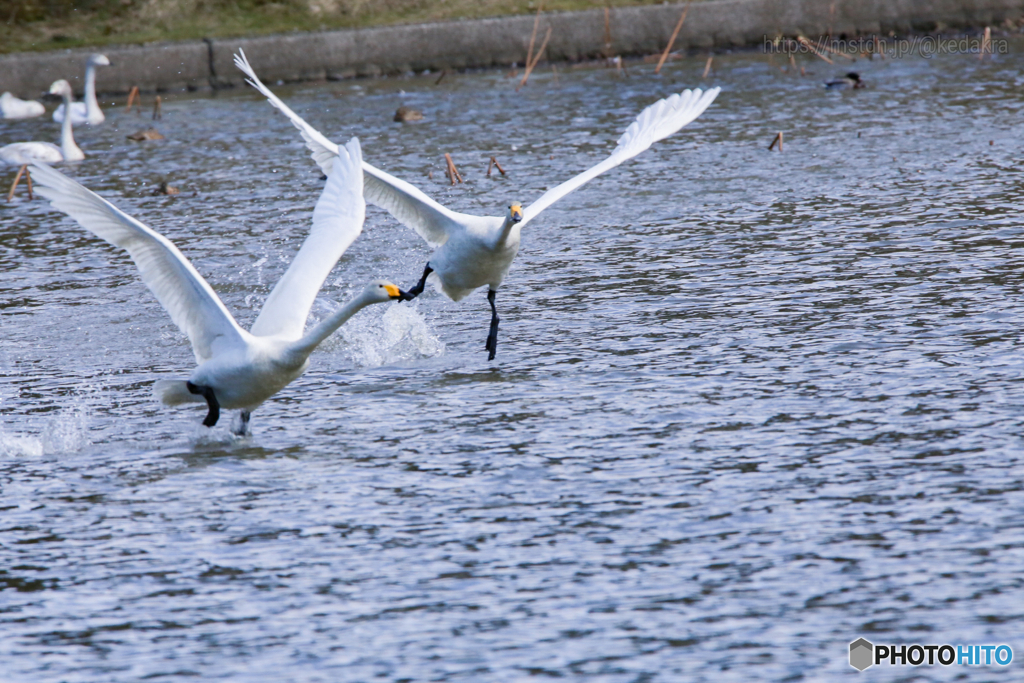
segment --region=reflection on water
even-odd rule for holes
[[[250,439],[200,427],[204,408],[165,409],[149,396],[155,378],[185,376],[194,362],[187,343],[139,280],[129,259],[37,201],[0,206],[0,544],[0,662],[11,681],[135,681],[150,677],[257,681],[378,680],[818,680],[846,674],[848,642],[1015,643],[1019,638],[1022,395],[1021,198],[1022,52],[982,61],[966,56],[860,62],[869,89],[835,94],[819,87],[833,70],[815,62],[805,80],[781,72],[756,55],[717,56],[712,79],[724,92],[698,122],[548,210],[524,232],[523,249],[497,299],[503,321],[497,362],[486,362],[487,305],[482,291],[457,304],[429,292],[415,303],[366,309],[314,356],[310,372],[254,414]],[[299,112],[337,141],[359,134],[366,158],[461,211],[495,214],[598,162],[645,104],[700,81],[703,58],[653,68],[563,70],[558,81],[538,73],[520,93],[498,73],[335,83],[278,88]],[[304,237],[322,181],[291,125],[251,91],[167,98],[159,143],[124,140],[147,122],[114,108],[104,126],[77,132],[88,159],[68,171],[177,243],[247,327]],[[336,267],[312,313],[319,319],[376,276],[413,285],[430,253],[417,236],[371,208],[365,232]],[[0,123],[2,142],[54,137],[54,123]],[[895,680],[952,680],[953,671],[925,668],[872,674]],[[390,121],[399,103],[425,111],[426,121],[408,126]],[[449,151],[467,182],[451,188],[442,172]],[[987,680],[1011,680],[1012,668],[974,672]],[[151,193],[164,180],[184,190],[174,198]],[[783,154],[765,149],[780,129],[786,134]],[[492,154],[510,174],[484,176]]]

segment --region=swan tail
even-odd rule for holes
[[[158,380],[153,386],[154,397],[166,406],[174,406],[189,403],[203,403],[205,400],[201,395],[193,394],[189,391],[185,380]]]

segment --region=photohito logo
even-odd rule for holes
[[[922,645],[918,644],[906,645],[876,645],[863,638],[859,638],[849,644],[849,664],[861,672],[871,666],[886,662],[890,665],[913,666],[938,664],[944,666],[956,665],[983,666],[997,665],[1006,666],[1010,664],[1013,658],[1012,648],[1006,644],[994,645]]]

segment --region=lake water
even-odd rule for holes
[[[1021,223],[1024,49],[1004,55],[858,60],[867,90],[827,93],[820,83],[852,67],[805,60],[808,76],[784,73],[759,54],[718,55],[706,81],[703,56],[654,67],[539,70],[519,93],[503,72],[278,86],[278,93],[334,141],[360,136],[366,158],[460,211],[495,215],[600,161],[642,107],[683,87],[721,85],[723,93],[697,122],[550,208],[524,231],[523,248],[496,300],[502,317],[497,360],[487,362],[485,289],[456,304],[431,290],[415,302],[365,309],[316,353],[308,373],[253,414],[251,438],[200,426],[206,407],[164,408],[150,397],[153,380],[186,377],[195,363],[187,342],[140,280],[130,259],[38,200],[0,204],[0,676],[4,682],[259,681],[675,681],[1020,680],[1020,661],[1005,667],[877,667],[861,675],[847,664],[848,644],[860,636],[877,643],[1008,643],[1024,658],[1024,442],[1024,251]],[[252,90],[166,96],[159,142],[128,142],[150,119],[109,107],[106,125],[76,131],[88,159],[67,172],[175,242],[247,327],[304,238],[322,182],[293,127]],[[376,276],[414,285],[430,252],[418,236],[372,208],[363,234],[334,269],[312,313],[319,319]],[[56,123],[0,123],[0,143],[57,137]],[[417,125],[390,121],[402,104],[425,112]],[[467,183],[452,188],[443,174],[449,151]],[[176,197],[151,194],[161,180],[182,189]],[[786,134],[783,153],[766,149],[778,130]],[[509,174],[484,176],[492,154]]]

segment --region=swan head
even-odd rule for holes
[[[383,280],[375,280],[368,284],[364,291],[364,296],[368,299],[370,303],[383,303],[394,300],[403,301],[411,300],[415,297],[413,297],[389,281]]]
[[[521,204],[518,202],[513,202],[509,207],[509,216],[512,222],[515,223],[521,222],[523,219],[523,210]]]
[[[87,61],[87,65],[94,66],[110,66],[111,64],[107,56],[100,54],[93,54],[89,56]]]
[[[64,79],[61,79],[53,82],[47,94],[59,96],[72,96],[73,91],[68,81]]]

